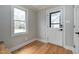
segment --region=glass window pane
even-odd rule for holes
[[[26,16],[25,11],[17,8],[14,8],[14,34],[19,33],[26,32],[26,22],[25,19],[26,21],[25,16]]]
[[[25,22],[15,21],[14,24],[14,33],[26,32],[26,23]]]
[[[52,25],[52,28],[60,28],[60,25],[59,24],[56,24]]]
[[[60,12],[52,14],[51,15],[51,23],[60,23],[60,16],[61,16]]]
[[[17,8],[14,8],[14,20],[20,20],[23,21],[21,20],[25,21],[25,11],[21,10]]]
[[[59,24],[52,25],[55,27],[53,28],[59,28]]]

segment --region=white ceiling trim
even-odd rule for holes
[[[23,7],[35,10],[37,10],[37,11],[42,9],[51,8],[57,7],[59,5],[22,5]]]

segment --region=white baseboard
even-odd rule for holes
[[[73,54],[75,54],[75,51],[73,47],[69,46],[64,46],[64,48],[71,50],[72,50]]]
[[[10,50],[10,52],[11,52],[24,46],[36,40],[34,39],[30,40],[28,40],[25,42],[12,48],[8,50]]]
[[[39,41],[46,43],[48,43],[48,41],[41,39],[36,39]]]
[[[70,46],[64,46],[64,48],[71,50],[74,48]]]

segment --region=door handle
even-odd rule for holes
[[[74,33],[79,35],[79,32],[76,32]]]
[[[63,31],[63,29],[58,29],[61,31]]]

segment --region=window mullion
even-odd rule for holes
[[[16,20],[14,21],[24,22],[26,21],[20,20]]]

